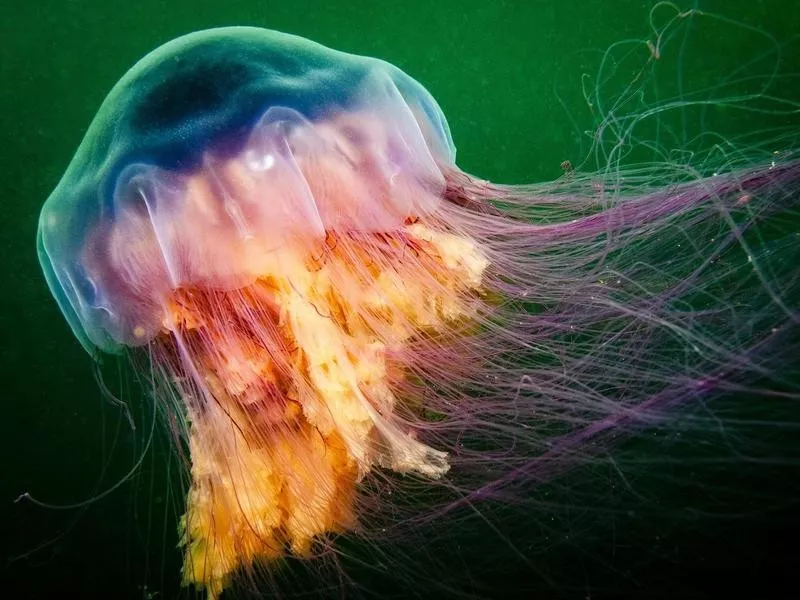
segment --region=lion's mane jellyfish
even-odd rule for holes
[[[307,558],[325,535],[362,529],[365,487],[374,498],[390,479],[441,484],[440,516],[463,502],[498,499],[508,487],[553,476],[625,430],[657,424],[673,408],[745,385],[776,369],[796,347],[797,251],[779,230],[766,239],[758,228],[775,214],[797,209],[800,166],[788,153],[744,164],[734,160],[714,175],[680,168],[583,175],[573,170],[552,185],[499,187],[459,171],[447,122],[438,105],[420,84],[387,62],[337,52],[298,37],[252,28],[228,28],[195,33],[166,44],[135,65],[108,95],[66,173],[41,212],[37,248],[48,283],[76,337],[90,353],[127,353],[176,431],[191,477],[181,529],[184,580],[218,596],[238,570],[291,555]],[[399,509],[388,520],[408,517]]]

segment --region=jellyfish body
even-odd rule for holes
[[[738,288],[718,293],[734,269],[706,277],[712,265],[671,258],[667,270],[646,261],[651,236],[677,240],[713,233],[717,255],[740,245],[744,232],[777,210],[796,205],[800,164],[788,160],[661,188],[639,183],[634,197],[615,187],[609,204],[604,181],[573,179],[537,189],[494,186],[459,172],[447,123],[437,104],[421,85],[387,62],[344,54],[292,36],[254,28],[228,28],[187,35],[146,56],[118,83],[105,101],[66,173],[41,212],[38,252],[49,285],[76,336],[88,351],[145,353],[156,399],[180,422],[190,454],[191,484],[181,528],[185,581],[219,595],[238,569],[291,554],[310,556],[315,538],[357,527],[359,484],[382,469],[430,481],[462,476],[461,498],[486,498],[513,480],[539,478],[564,466],[586,442],[633,424],[653,424],[668,407],[757,374],[787,334],[796,335],[797,311],[782,300],[797,289],[761,287],[768,306],[742,307]],[[491,462],[491,474],[472,479],[468,465]],[[530,221],[536,207],[551,210],[549,219]],[[693,302],[704,310],[687,310],[681,302]],[[692,361],[681,353],[686,347],[697,352]]]
[[[193,482],[184,523],[187,581],[204,585],[215,595],[238,566],[282,554],[286,545],[296,554],[307,554],[314,536],[351,527],[354,486],[375,465],[437,477],[448,469],[444,454],[419,442],[391,416],[395,398],[388,384],[387,355],[424,328],[438,329],[467,315],[471,309],[464,295],[478,289],[486,260],[468,240],[417,223],[440,204],[445,182],[436,161],[452,161],[452,146],[446,122],[434,101],[421,86],[387,63],[341,54],[291,36],[256,29],[234,28],[191,35],[167,45],[140,62],[111,92],[68,171],[42,212],[38,249],[47,278],[77,337],[88,347],[112,353],[123,347],[147,346],[187,405],[177,410],[188,423]],[[412,271],[424,263],[426,274]]]

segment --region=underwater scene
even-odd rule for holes
[[[3,361],[9,410],[3,423],[5,477],[2,520],[4,598],[166,598],[650,598],[793,597],[800,458],[800,9],[789,2],[623,2],[305,3],[303,7],[246,2],[109,6],[83,2],[13,8],[4,24],[4,102],[7,281]]]

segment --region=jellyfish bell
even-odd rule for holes
[[[540,186],[500,186],[459,171],[447,121],[430,93],[403,72],[380,60],[344,54],[296,37],[267,30],[236,27],[195,33],[166,44],[137,63],[110,92],[60,183],[42,208],[37,248],[48,283],[75,335],[89,352],[145,354],[143,373],[156,400],[182,426],[191,480],[180,530],[184,580],[218,597],[238,571],[290,556],[312,557],[316,539],[358,528],[364,486],[382,473],[396,473],[453,491],[440,516],[461,504],[501,497],[501,489],[518,481],[540,481],[603,446],[597,440],[660,421],[668,408],[749,380],[789,359],[784,348],[797,346],[797,281],[790,262],[771,262],[776,251],[797,252],[785,236],[759,247],[744,242],[744,234],[780,211],[797,209],[800,164],[788,153],[764,164],[739,164],[714,177],[688,179],[681,168],[609,173],[609,181],[568,170],[563,180]],[[743,247],[759,270],[720,265],[698,253],[673,253],[686,239],[703,240],[716,257]],[[766,272],[778,285],[756,285]]]
[[[406,218],[433,210],[444,182],[436,161],[452,161],[454,150],[445,118],[431,96],[417,83],[387,62],[340,53],[294,36],[252,28],[238,27],[191,34],[167,44],[140,61],[109,93],[67,172],[42,211],[39,247],[48,276],[75,333],[85,346],[111,352],[121,344],[146,343],[160,327],[158,315],[147,306],[119,301],[118,295],[130,295],[123,281],[106,281],[114,275],[99,272],[114,253],[126,248],[117,272],[149,265],[150,272],[128,272],[127,285],[140,285],[148,291],[134,295],[142,302],[151,302],[173,287],[203,283],[219,287],[235,287],[254,278],[241,259],[281,245],[286,238],[322,240],[326,231],[379,231],[395,228]],[[198,226],[191,231],[175,227],[187,218]],[[156,249],[163,257],[138,257],[137,253]],[[104,245],[87,252],[87,236]],[[272,189],[270,202],[261,201],[265,185]],[[98,228],[116,225],[98,240]],[[219,244],[205,239],[212,229]],[[138,247],[125,244],[139,239]]]

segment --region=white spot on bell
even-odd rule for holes
[[[260,154],[252,150],[250,150],[245,153],[245,160],[248,167],[253,171],[266,171],[272,168],[275,164],[275,158],[272,153]]]

